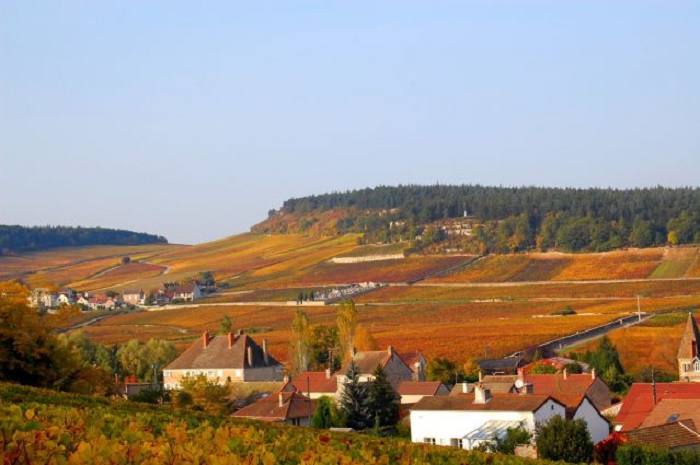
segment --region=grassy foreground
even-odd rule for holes
[[[368,437],[364,435],[331,433],[327,431],[252,422],[207,415],[202,413],[127,402],[113,402],[100,398],[64,394],[51,391],[0,383],[0,459],[3,463],[90,464],[243,464],[478,464],[509,465],[551,463],[547,461],[536,461],[497,454],[486,454],[412,443],[404,440]]]

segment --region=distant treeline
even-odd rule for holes
[[[134,245],[167,243],[167,239],[161,236],[116,229],[52,226],[28,227],[13,225],[0,225],[0,256],[9,252],[20,253],[60,247],[88,246],[99,245]]]
[[[485,252],[504,252],[538,248],[542,250],[552,248],[570,251],[603,251],[627,246],[644,247],[657,245],[700,242],[700,188],[668,188],[662,187],[630,189],[515,187],[489,187],[474,185],[450,186],[427,186],[409,185],[394,187],[386,186],[286,200],[279,212],[272,211],[268,221],[280,233],[280,218],[305,216],[312,219],[296,223],[312,227],[324,211],[345,211],[341,218],[335,218],[333,226],[338,233],[363,232],[369,241],[390,242],[400,239],[412,240],[415,233],[421,234],[425,230],[419,226],[442,220],[467,216],[475,221],[473,237],[463,240],[465,250]],[[444,239],[439,231],[429,231],[427,239],[434,242]]]

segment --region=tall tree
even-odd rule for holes
[[[360,325],[357,328],[356,333],[354,339],[354,344],[355,348],[359,351],[370,351],[377,350],[378,345],[372,334],[367,327]]]
[[[323,396],[318,399],[318,405],[315,413],[311,421],[311,425],[313,428],[326,429],[330,428],[334,426],[333,409],[333,402],[329,396]]]
[[[308,369],[309,365],[310,346],[309,342],[310,334],[310,330],[308,317],[302,309],[297,308],[295,314],[292,325],[291,351],[292,357],[292,368],[293,374],[297,374]]]
[[[373,417],[369,409],[368,400],[368,388],[366,384],[359,382],[359,370],[355,364],[351,362],[345,375],[345,382],[342,386],[340,401],[340,406],[346,419],[346,425],[357,430],[362,430],[371,426],[373,421]]]
[[[378,365],[373,372],[374,379],[370,384],[368,395],[368,404],[369,412],[373,417],[375,426],[384,427],[394,426],[398,423],[399,417],[399,403],[400,399],[390,384],[382,367]]]
[[[357,325],[357,312],[354,301],[350,299],[346,299],[341,302],[337,317],[338,339],[339,351],[345,360],[352,358],[352,351]]]

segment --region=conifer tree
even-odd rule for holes
[[[395,426],[399,418],[399,398],[389,382],[382,367],[378,365],[373,373],[374,379],[370,385],[368,395],[368,401],[369,411],[374,420],[374,424],[379,427]]]
[[[346,373],[346,381],[342,389],[340,405],[347,420],[346,421],[347,426],[359,430],[365,429],[372,425],[373,418],[369,410],[368,399],[368,389],[366,384],[359,382],[359,369],[352,361]]]

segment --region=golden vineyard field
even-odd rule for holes
[[[361,256],[400,251],[400,247],[357,246],[357,236],[313,237],[298,234],[266,236],[243,234],[196,246],[93,247],[51,251],[24,257],[0,257],[0,273],[29,276],[36,282],[72,285],[81,290],[115,290],[120,293],[126,288],[155,289],[163,282],[187,280],[202,271],[213,271],[217,281],[230,287],[192,306],[161,311],[112,316],[81,329],[102,343],[120,343],[133,339],[166,338],[184,347],[205,329],[216,331],[224,314],[232,318],[235,328],[244,328],[258,338],[266,337],[275,356],[286,361],[294,307],[246,305],[250,302],[282,302],[296,299],[299,293],[339,284],[370,281],[400,284],[356,296],[360,323],[369,329],[380,346],[394,345],[401,350],[422,349],[428,357],[443,356],[462,362],[475,357],[496,357],[612,320],[637,310],[636,296],[641,296],[642,311],[652,312],[690,309],[700,307],[700,279],[694,278],[698,273],[698,248],[626,250],[599,254],[536,253],[516,255],[490,256],[476,260],[467,256],[412,256],[402,259],[343,264],[329,262],[334,256]],[[336,307],[304,307],[313,324],[334,324]],[[567,318],[550,316],[570,306],[579,314]],[[639,331],[639,341],[652,340],[653,330]],[[121,265],[123,255],[133,259],[129,265]],[[652,360],[663,356],[651,351]],[[412,287],[401,284],[416,281]]]
[[[449,447],[431,446],[394,438],[377,438],[362,434],[348,434],[221,417],[188,410],[126,402],[110,402],[105,399],[67,394],[0,383],[0,459],[4,463],[37,463],[57,465],[72,464],[154,464],[272,465],[277,464],[338,465],[392,464],[419,465],[463,464],[480,465],[520,465],[552,462],[536,461],[498,454],[488,454]]]

